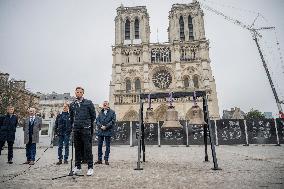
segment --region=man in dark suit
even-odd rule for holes
[[[13,160],[13,144],[14,144],[16,128],[18,124],[18,118],[14,113],[14,107],[12,106],[8,106],[7,109],[7,114],[1,118],[0,128],[0,156],[1,154],[1,150],[7,140],[8,146],[8,161],[7,163],[11,164],[13,163],[12,158]]]
[[[104,101],[103,104],[103,108],[99,114],[96,120],[96,124],[98,128],[97,132],[98,140],[98,161],[95,162],[95,164],[102,164],[102,157],[103,153],[102,151],[103,141],[105,141],[106,147],[105,155],[104,156],[105,164],[108,165],[109,165],[109,163],[110,145],[113,127],[115,126],[116,119],[116,115],[114,111],[113,110],[109,108],[109,103],[108,101]]]

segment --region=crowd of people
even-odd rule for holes
[[[103,164],[103,144],[105,141],[106,150],[104,156],[104,163],[109,166],[109,159],[111,138],[116,120],[116,115],[114,111],[110,109],[108,100],[103,102],[103,107],[98,116],[97,117],[94,105],[91,100],[89,100],[83,97],[84,93],[84,89],[81,87],[76,87],[75,92],[76,100],[71,103],[70,105],[66,103],[63,105],[63,109],[61,113],[57,115],[54,128],[55,135],[58,139],[58,161],[55,165],[68,164],[69,154],[69,149],[70,141],[74,142],[75,152],[75,166],[73,170],[74,175],[83,176],[81,164],[85,162],[88,167],[87,175],[90,176],[94,174],[93,167],[94,164]],[[36,115],[36,108],[30,107],[28,111],[29,116],[25,118],[20,126],[23,126],[24,136],[24,142],[26,149],[26,161],[22,164],[34,165],[36,156],[36,144],[39,143],[39,134],[42,124],[42,118]],[[11,105],[7,107],[7,114],[3,116],[0,116],[0,155],[6,141],[8,145],[8,159],[7,163],[12,164],[13,162],[13,146],[15,139],[16,128],[19,124],[19,120],[15,112],[15,108]],[[94,129],[98,139],[98,157],[96,163],[93,162],[92,144],[92,140],[94,133]],[[97,128],[93,128],[95,124]],[[63,147],[64,149],[64,156],[63,153]]]

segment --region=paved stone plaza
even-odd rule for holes
[[[25,149],[14,149],[14,164],[10,165],[6,163],[7,159],[7,149],[5,149],[0,157],[0,189],[17,188],[87,188],[157,188],[261,188],[284,189],[284,146],[256,145],[247,146],[218,146],[216,149],[219,166],[223,169],[219,171],[210,170],[213,166],[211,155],[209,157],[211,162],[203,162],[204,158],[204,150],[203,146],[164,146],[160,147],[154,146],[146,146],[146,163],[142,164],[144,171],[135,171],[137,156],[137,147],[121,146],[112,147],[111,152],[110,166],[104,165],[94,165],[94,175],[90,177],[69,177],[53,180],[51,178],[67,174],[69,171],[70,164],[58,166],[55,164],[57,160],[57,147],[50,148],[45,152],[46,148],[41,148],[37,150],[37,158],[41,157],[37,163],[29,169],[29,165],[21,165],[25,160]],[[97,150],[94,146],[94,161],[96,158]],[[85,164],[83,170],[86,175],[87,168]],[[14,177],[17,173],[19,175]]]

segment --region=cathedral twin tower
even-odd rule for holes
[[[214,119],[219,118],[219,112],[215,81],[211,70],[209,54],[209,42],[205,37],[203,13],[198,2],[194,2],[190,4],[174,4],[169,13],[169,24],[168,33],[169,41],[165,43],[150,43],[150,35],[149,16],[145,6],[127,7],[121,6],[117,8],[117,15],[115,18],[115,44],[112,48],[113,61],[112,68],[112,79],[110,85],[110,104],[116,112],[118,121],[138,121],[139,100],[138,96],[140,92],[144,93],[186,91],[206,91],[209,97],[209,106],[210,116]],[[175,108],[179,113],[179,119],[188,119],[188,111],[193,104],[192,98],[184,98],[180,99],[174,99],[174,104]],[[152,101],[155,118],[159,121],[165,120],[166,112],[168,105],[166,99],[160,99]]]

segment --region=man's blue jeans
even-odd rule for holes
[[[69,147],[70,135],[59,135],[58,138],[59,136],[58,145],[58,159],[61,160],[63,159],[62,150],[63,152],[63,146],[64,144],[65,151],[64,160],[68,160],[69,152]]]
[[[98,136],[98,160],[101,161],[102,161],[102,157],[103,153],[102,150],[103,142],[105,139],[106,149],[104,157],[104,160],[107,161],[108,161],[109,158],[110,148],[111,137],[109,136]]]
[[[30,142],[26,144],[26,153],[27,161],[35,161],[36,149],[36,143],[30,143]]]

